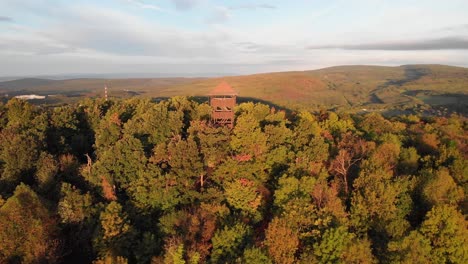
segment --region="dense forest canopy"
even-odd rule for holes
[[[112,100],[86,99],[77,104],[45,108],[15,98],[0,106],[0,263],[327,263],[468,263],[468,234],[466,216],[468,212],[468,120],[465,116],[425,117],[410,115],[386,118],[377,113],[359,115],[322,111],[315,113],[304,111],[291,112],[279,111],[265,104],[243,103],[236,107],[236,122],[233,129],[210,124],[211,106],[183,97],[175,97],[157,103],[147,99]]]

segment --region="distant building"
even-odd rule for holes
[[[47,96],[43,96],[32,94],[30,95],[19,95],[14,97],[16,98],[26,100],[41,99],[45,99],[46,97]]]
[[[213,90],[209,93],[210,99],[210,104],[212,108],[212,114],[211,116],[213,123],[220,125],[226,125],[232,128],[234,124],[234,108],[236,105],[236,101],[237,93],[230,85],[223,81]]]

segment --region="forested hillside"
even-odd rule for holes
[[[238,76],[227,76],[219,78],[176,78],[132,79],[75,79],[65,80],[25,79],[4,82],[0,82],[0,99],[6,95],[11,96],[35,93],[46,96],[46,100],[36,100],[35,103],[51,105],[75,102],[81,99],[91,97],[103,97],[105,84],[109,89],[109,96],[116,98],[143,97],[165,98],[176,96],[205,96],[222,81],[227,81],[235,88],[244,101],[256,100],[273,104],[290,109],[306,109],[313,111],[322,108],[332,110],[336,109],[356,112],[365,109],[374,111],[403,113],[407,114],[416,113],[446,115],[454,112],[468,115],[468,68],[439,65],[408,65],[396,67],[372,66],[354,65],[356,66],[340,66],[308,71],[299,71],[268,73]]]
[[[466,217],[468,210],[468,119],[463,116],[438,117],[398,116],[387,119],[376,113],[361,115],[323,111],[313,113],[306,111],[286,112],[263,104],[243,103],[237,106],[235,128],[217,127],[209,123],[211,107],[180,96],[156,103],[146,99],[111,100],[85,99],[76,104],[57,107],[39,107],[14,98],[0,106],[0,263],[330,263],[468,263],[468,233]]]

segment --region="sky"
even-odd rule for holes
[[[204,76],[259,73],[277,71],[308,70],[340,65],[384,65],[395,66],[407,64],[443,64],[468,67],[468,0],[271,0],[267,1],[187,0],[0,0],[0,76],[24,76],[82,74],[106,74],[170,76]]]

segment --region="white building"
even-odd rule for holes
[[[47,96],[43,96],[32,94],[30,95],[21,95],[15,96],[15,98],[27,100],[38,99],[45,99],[46,97]]]

